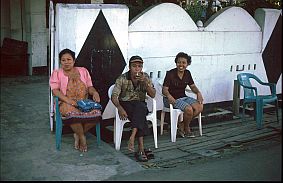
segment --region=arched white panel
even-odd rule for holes
[[[143,12],[138,16],[133,19],[130,23],[129,28],[129,32],[142,31],[193,31],[197,31],[198,29],[195,23],[194,22],[184,9],[177,5],[172,3],[163,3],[158,5],[151,7]]]
[[[261,30],[259,26],[253,17],[246,11],[242,8],[238,7],[228,7],[222,9],[215,14],[211,17],[209,19],[205,24],[204,26],[205,26],[204,30],[207,31],[235,31],[256,32],[260,32]]]

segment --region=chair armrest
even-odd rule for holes
[[[272,94],[276,94],[276,84],[274,83],[264,82],[259,79],[259,78],[255,79],[259,82],[257,83],[261,83],[259,84],[269,86]]]
[[[154,98],[149,97],[151,96],[146,95],[146,100],[152,100],[152,112],[156,113],[157,109],[156,104],[157,106],[156,102],[156,99]]]
[[[274,83],[268,83],[268,84],[270,87],[271,93],[272,95],[276,95],[276,84]]]
[[[241,86],[245,89],[246,87],[246,89],[250,89],[255,90],[255,95],[257,96],[258,95],[257,88],[255,87],[249,86],[242,84],[239,82],[240,86]]]
[[[252,89],[257,91],[257,88],[255,87],[245,85],[240,83],[241,86],[248,89]]]

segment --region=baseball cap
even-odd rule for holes
[[[141,57],[136,55],[137,56],[132,56],[129,61],[129,63],[138,62],[143,63],[143,61]]]

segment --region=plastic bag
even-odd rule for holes
[[[77,103],[78,109],[79,109],[83,112],[89,112],[94,109],[97,109],[101,110],[102,108],[102,106],[98,103],[92,100],[88,99],[83,99],[85,100],[81,100],[77,101]]]

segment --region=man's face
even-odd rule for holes
[[[138,62],[134,62],[130,64],[130,71],[132,75],[138,75],[136,74],[142,72],[143,64],[143,63]]]
[[[179,72],[180,70],[181,72],[185,70],[187,68],[188,64],[188,62],[186,58],[180,57],[177,59],[176,65]]]

